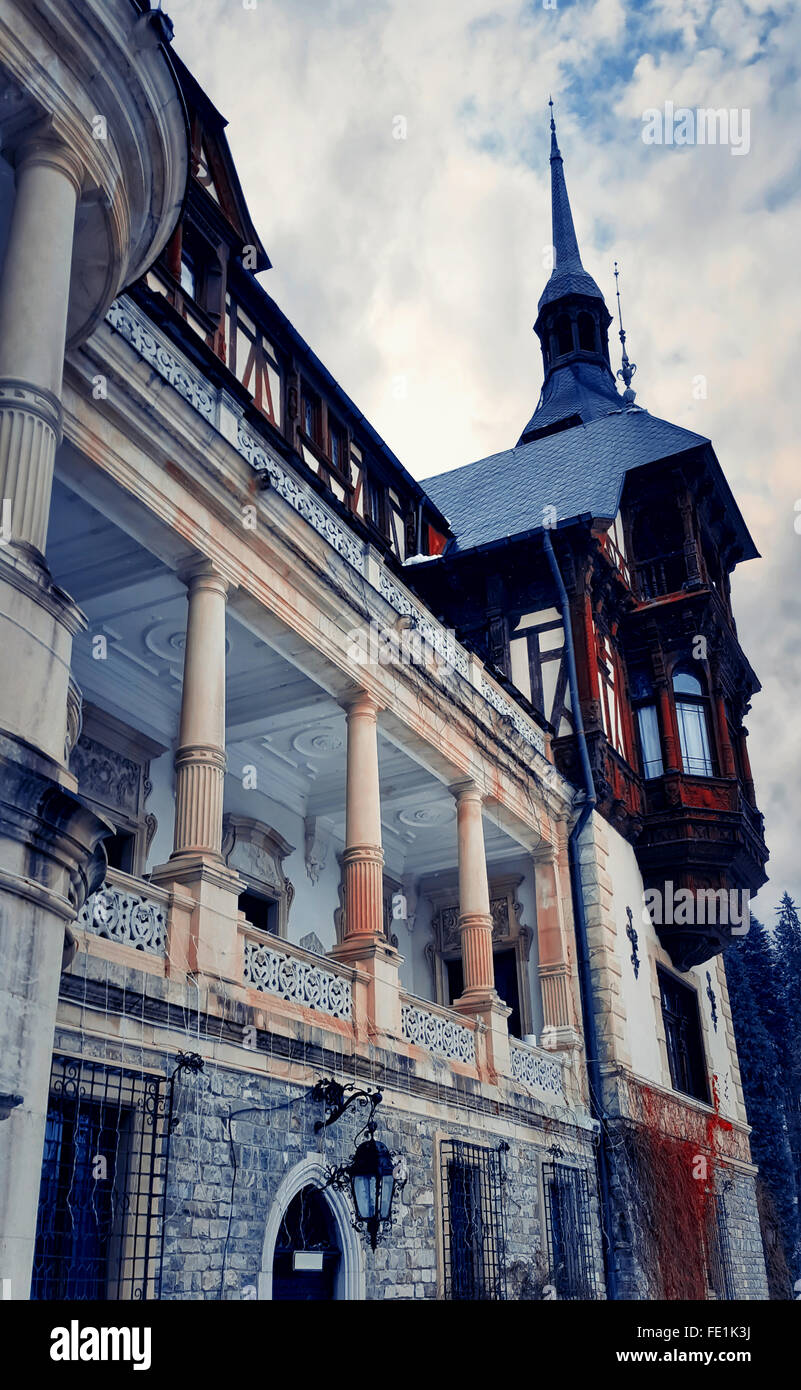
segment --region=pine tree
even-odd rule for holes
[[[725,961],[742,1082],[749,1123],[752,1127],[751,1150],[775,1210],[786,1266],[792,1279],[795,1274],[799,1243],[799,1217],[796,1196],[796,1179],[785,1110],[785,1091],[783,1071],[774,1032],[782,1012],[782,992],[778,986],[777,962],[763,924],[752,916],[750,929],[743,942],[727,951]],[[768,1261],[772,1298],[790,1298],[789,1278],[777,1275],[774,1261]]]
[[[784,1029],[779,1049],[784,1087],[784,1102],[788,1125],[788,1134],[795,1169],[796,1193],[801,1210],[801,926],[796,905],[785,891],[778,909],[778,919],[775,931],[775,952]]]

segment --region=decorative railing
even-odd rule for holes
[[[548,1097],[562,1100],[564,1096],[563,1074],[561,1060],[523,1042],[510,1038],[510,1054],[512,1079],[532,1089],[545,1093]]]
[[[165,956],[167,935],[167,897],[144,882],[110,869],[106,880],[101,888],[86,900],[77,917],[76,925],[98,935],[153,955]]]
[[[350,979],[328,968],[324,968],[296,948],[287,949],[287,943],[267,942],[246,936],[244,943],[244,980],[251,988],[275,995],[282,999],[339,1019],[352,1020],[352,989]]]
[[[677,592],[682,588],[687,578],[687,565],[684,550],[673,552],[646,562],[639,563],[636,567],[637,582],[640,599],[646,601]]]
[[[405,1040],[430,1052],[449,1059],[472,1065],[476,1063],[475,1034],[473,1028],[465,1024],[447,1010],[433,1009],[407,996],[402,996],[402,1034]]]

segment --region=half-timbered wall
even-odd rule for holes
[[[564,651],[564,627],[557,607],[550,607],[523,614],[512,624],[509,637],[511,677],[518,690],[550,721],[558,735],[573,733],[570,695]]]

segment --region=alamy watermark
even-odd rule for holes
[[[750,150],[750,108],[699,108],[675,107],[673,101],[666,101],[663,108],[646,108],[642,115],[643,128],[642,137],[644,143],[650,145],[729,145],[731,155],[740,156],[748,154]]]
[[[384,626],[375,622],[351,630],[348,635],[350,659],[357,665],[387,666],[391,665],[416,666],[439,670],[453,664],[457,648],[455,633],[447,629],[439,629],[440,641],[435,645],[413,618],[403,619],[395,626]]]
[[[750,896],[748,890],[726,889],[675,889],[672,880],[666,880],[664,890],[648,890],[644,893],[642,919],[646,926],[650,921],[654,926],[675,925],[716,925],[730,928],[732,935],[746,935],[750,924]]]

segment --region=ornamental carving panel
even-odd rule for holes
[[[163,904],[145,896],[124,890],[107,882],[99,891],[87,899],[77,917],[77,925],[98,935],[152,954],[164,955],[166,950],[166,910]]]
[[[534,1089],[543,1091],[560,1099],[564,1098],[562,1065],[556,1060],[510,1038],[510,1053],[512,1078]]]
[[[328,970],[297,959],[268,945],[246,940],[244,946],[244,981],[259,991],[271,993],[287,1001],[297,1003],[339,1019],[350,1020],[352,1016],[352,994],[350,981]]]
[[[435,1054],[471,1065],[475,1063],[475,1036],[473,1030],[460,1023],[441,1014],[432,1012],[411,1003],[403,1003],[402,1008],[402,1034],[407,1041]]]
[[[73,750],[70,759],[70,769],[78,779],[80,792],[134,817],[139,813],[139,796],[142,771],[141,765],[102,745],[92,738],[82,735]]]

